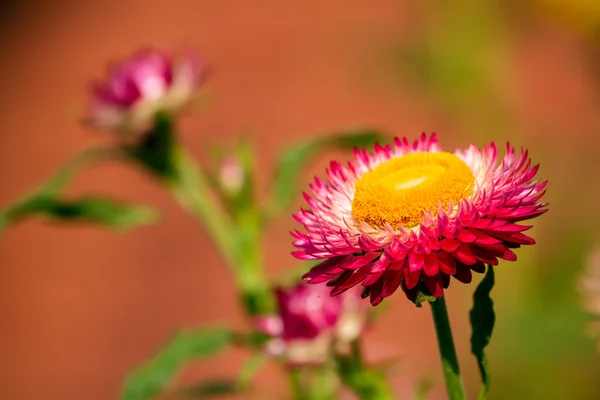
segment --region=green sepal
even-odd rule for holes
[[[177,169],[175,163],[174,156],[176,140],[173,130],[173,124],[172,117],[167,114],[160,113],[155,116],[153,128],[143,135],[138,142],[124,146],[124,150],[130,157],[138,162],[154,174],[161,178],[172,179],[177,176]]]

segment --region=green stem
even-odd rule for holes
[[[221,251],[226,260],[234,268],[236,263],[235,250],[233,239],[233,225],[221,209],[218,201],[209,187],[208,180],[190,155],[180,148],[174,148],[173,160],[176,170],[175,177],[166,180],[174,196],[182,207],[197,218],[202,221],[210,237]]]
[[[444,297],[442,297],[430,303],[435,326],[436,332],[445,380],[449,399],[452,400],[463,400],[467,399],[461,376],[453,340],[448,314]]]
[[[272,309],[272,295],[262,267],[262,255],[260,245],[260,224],[258,220],[258,213],[248,210],[234,221],[225,213],[217,197],[211,188],[207,178],[191,156],[182,149],[177,147],[173,151],[173,161],[175,165],[175,177],[167,180],[172,191],[181,206],[203,223],[208,233],[233,271],[238,285],[242,293],[242,301],[247,313],[251,316],[270,313]]]
[[[302,371],[298,368],[290,368],[288,371],[288,375],[290,383],[290,386],[292,390],[292,398],[295,400],[307,400],[308,393],[307,392],[306,387],[303,381],[302,376]]]
[[[359,340],[356,340],[351,343],[351,353],[347,356],[337,355],[338,372],[342,381],[348,388],[352,390],[357,397],[362,400],[393,400],[395,397],[384,375],[379,371],[367,368],[363,361]]]

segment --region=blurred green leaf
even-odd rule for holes
[[[240,392],[238,386],[236,379],[224,378],[219,378],[205,381],[191,386],[180,391],[181,397],[195,399],[203,399],[236,394]]]
[[[323,151],[330,149],[342,149],[363,148],[372,146],[377,142],[384,142],[387,138],[382,132],[374,130],[365,129],[333,135],[325,135],[321,138],[301,143],[287,149],[283,153],[277,163],[275,170],[276,171],[271,192],[271,199],[265,212],[271,217],[275,216],[284,211],[298,194],[298,181],[303,169],[312,157]]]
[[[203,330],[182,332],[173,337],[155,356],[131,374],[127,380],[121,393],[121,400],[144,400],[149,399],[165,390],[177,370],[187,361],[202,359],[213,355],[234,342],[234,334],[227,329],[219,328],[212,328]]]
[[[67,202],[60,203],[56,200],[57,194],[72,178],[77,172],[92,163],[102,161],[109,159],[116,159],[122,155],[118,149],[92,149],[79,154],[69,161],[63,166],[47,181],[42,185],[34,189],[30,193],[0,212],[0,232],[7,228],[9,224],[15,222],[28,216],[28,214],[59,214],[62,208],[64,213],[68,213],[64,208],[68,208]]]
[[[239,389],[244,389],[250,385],[252,379],[258,371],[264,364],[267,359],[263,353],[257,353],[253,355],[245,362],[240,371],[237,380],[237,385]]]
[[[489,344],[492,334],[495,322],[495,316],[493,304],[490,293],[494,285],[494,272],[492,266],[488,266],[487,273],[476,289],[473,297],[474,303],[472,310],[470,312],[470,320],[472,328],[471,345],[471,352],[476,356],[481,375],[483,387],[479,395],[480,400],[487,398],[490,384],[490,372],[487,358],[484,352],[485,347]]]
[[[73,200],[61,200],[49,195],[42,194],[28,199],[14,206],[5,213],[0,214],[0,229],[15,221],[36,215],[48,218],[52,220],[86,222],[94,223],[117,230],[126,230],[141,225],[150,224],[156,221],[158,215],[156,211],[148,207],[130,205],[105,198],[95,198],[91,197]]]

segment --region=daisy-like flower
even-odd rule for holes
[[[328,183],[318,178],[310,187],[315,195],[303,194],[310,208],[301,210],[293,217],[304,226],[306,231],[293,230],[294,245],[298,250],[292,253],[295,257],[305,260],[325,259],[305,275],[303,280],[315,284],[325,282],[332,287],[331,295],[335,296],[359,284],[363,287],[363,297],[370,296],[371,304],[376,305],[401,287],[409,299],[415,300],[419,291],[440,298],[453,277],[462,283],[470,283],[473,271],[483,274],[487,264],[497,265],[499,259],[513,261],[517,259],[513,249],[536,242],[523,232],[532,227],[520,223],[546,212],[546,203],[540,202],[547,181],[534,180],[539,166],[533,166],[526,150],[518,152],[507,143],[506,153],[499,163],[496,144],[492,143],[481,150],[474,146],[453,153],[441,151],[435,136],[423,135],[412,144],[406,139],[395,139],[393,147],[376,144],[373,155],[363,150],[355,150],[354,160],[345,167],[333,161],[327,171]]]
[[[600,254],[600,250],[596,250],[590,254],[585,272],[584,273],[579,280],[579,289],[584,298],[585,303],[584,304],[586,310],[592,315],[594,319],[589,325],[589,332],[592,337],[600,340]],[[600,351],[600,341],[598,343],[598,351]]]
[[[157,113],[162,112],[169,114],[174,114],[191,101],[204,76],[204,69],[193,55],[188,55],[173,59],[170,55],[154,50],[145,50],[134,55],[129,59],[111,68],[105,81],[101,82],[95,82],[92,86],[92,101],[86,120],[91,125],[99,128],[128,133],[141,133],[152,127],[153,119]]]
[[[321,285],[314,286],[303,283],[289,289],[280,288],[275,291],[278,307],[278,315],[262,317],[258,317],[255,322],[258,329],[271,337],[266,349],[272,356],[284,357],[290,365],[316,364],[325,362],[334,342],[342,345],[356,339],[362,332],[366,322],[367,313],[363,306],[358,292],[353,291],[337,297],[330,297],[327,288]]]

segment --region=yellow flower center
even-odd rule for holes
[[[453,154],[444,152],[434,153],[410,153],[397,158],[393,158],[379,165],[357,180],[352,205],[352,213],[355,219],[366,222],[374,226],[383,227],[386,223],[395,228],[399,226],[414,227],[423,220],[423,213],[438,209],[440,203],[445,210],[450,200],[455,206],[458,201],[472,194],[475,179],[471,168]]]

